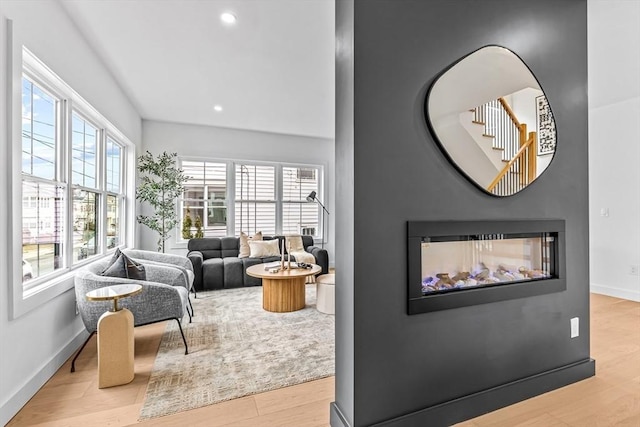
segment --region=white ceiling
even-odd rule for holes
[[[334,0],[60,0],[72,19],[120,84],[138,110],[143,119],[205,125],[328,138],[334,138]],[[220,19],[220,14],[226,11],[234,13],[238,20],[235,26],[225,26]],[[215,104],[223,106],[223,112],[214,112]]]

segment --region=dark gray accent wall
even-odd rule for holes
[[[410,414],[456,399],[589,361],[588,193],[587,156],[587,69],[586,0],[432,0],[426,1],[354,0],[336,2],[338,41],[336,144],[337,211],[341,217],[336,232],[337,303],[336,403],[332,425],[367,426],[410,415],[393,425],[412,425]],[[519,55],[535,74],[550,101],[556,121],[558,139],[556,155],[546,172],[525,190],[511,197],[497,198],[482,193],[457,172],[441,154],[423,119],[423,102],[428,85],[446,66],[484,45],[503,45]],[[566,291],[556,293],[411,316],[407,315],[407,221],[466,220],[505,220],[559,218],[566,221]],[[340,56],[340,38],[351,31],[353,38],[352,63]],[[464,414],[470,415],[499,406],[485,393],[485,403]],[[570,339],[571,317],[580,317],[580,337]],[[354,345],[345,342],[352,329]],[[443,425],[435,417],[430,426]]]

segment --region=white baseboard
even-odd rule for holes
[[[37,392],[57,371],[82,344],[88,338],[88,332],[83,329],[65,346],[55,355],[37,372],[29,379],[25,383],[23,387],[10,397],[6,401],[0,408],[0,425],[6,425],[20,410]]]
[[[591,283],[590,288],[591,292],[604,295],[625,299],[640,302],[640,290],[634,290],[625,289],[609,286],[602,285]]]

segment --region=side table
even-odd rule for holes
[[[130,383],[134,378],[134,334],[133,330],[134,322],[133,314],[127,309],[118,307],[119,299],[139,294],[142,290],[142,286],[134,284],[121,284],[95,289],[85,294],[88,301],[100,301],[113,300],[113,309],[104,313],[100,318],[97,325],[98,378],[98,387],[103,388],[126,384]]]

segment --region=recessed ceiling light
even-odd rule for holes
[[[232,13],[228,12],[223,12],[220,16],[221,21],[226,24],[229,25],[235,24],[237,20],[236,16]]]
[[[223,110],[222,106],[218,105],[214,105],[214,107],[213,107],[216,112],[221,112]]]

